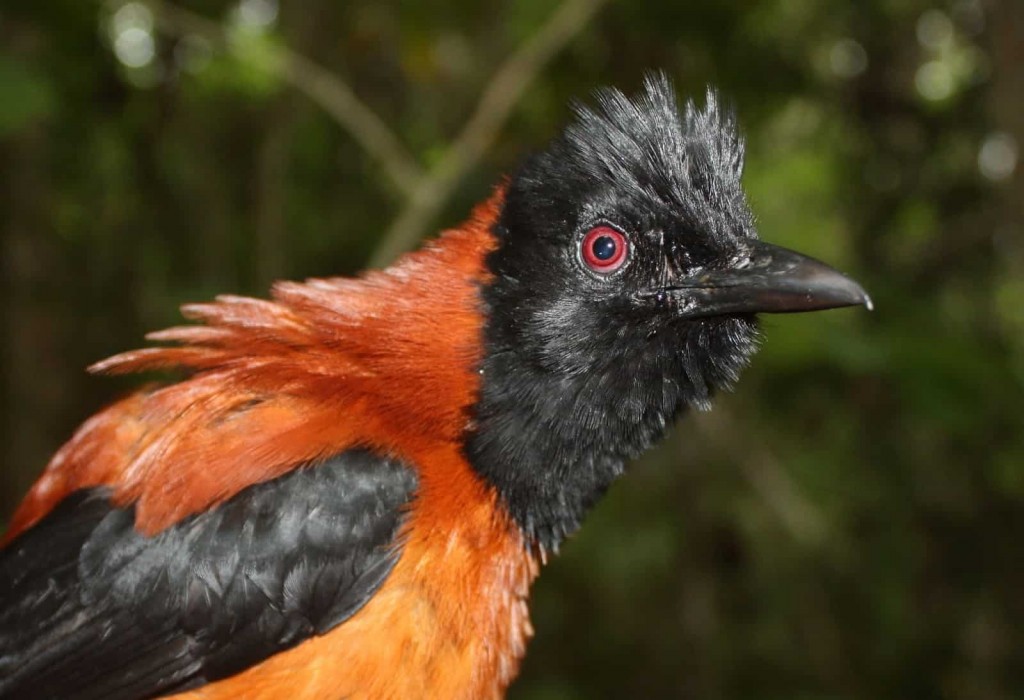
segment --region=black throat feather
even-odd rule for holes
[[[731,256],[737,241],[756,235],[739,183],[743,149],[730,117],[721,114],[712,95],[703,111],[690,104],[681,113],[667,79],[651,77],[641,98],[630,100],[615,90],[599,94],[599,112],[580,108],[577,121],[546,149],[529,159],[510,181],[501,213],[492,230],[499,244],[486,260],[494,280],[481,291],[485,319],[481,388],[464,449],[473,468],[496,491],[531,544],[553,552],[631,460],[662,437],[667,427],[689,406],[705,408],[714,390],[731,385],[755,348],[757,332],[753,316],[682,319],[644,294],[670,274],[695,265],[712,265]],[[597,223],[610,223],[631,234],[631,259],[620,275],[599,278],[581,267],[578,255],[581,233]]]
[[[680,414],[690,406],[705,408],[716,387],[730,385],[756,343],[756,324],[750,317],[692,322],[680,346],[680,336],[667,333],[651,337],[643,350],[650,360],[640,366],[598,367],[591,372],[569,375],[552,373],[509,347],[515,336],[512,308],[494,286],[483,291],[492,315],[485,331],[487,352],[481,368],[481,388],[473,425],[465,447],[470,464],[497,493],[528,540],[546,551],[556,551],[564,538],[577,530],[586,514],[631,461],[659,440]],[[718,361],[709,361],[709,355],[717,353]]]

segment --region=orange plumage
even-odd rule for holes
[[[214,303],[187,305],[185,317],[205,323],[152,333],[148,338],[181,344],[126,352],[92,366],[93,372],[122,373],[181,367],[196,373],[186,381],[134,394],[90,419],[56,455],[15,514],[8,539],[32,524],[74,489],[102,484],[113,486],[119,503],[138,502],[138,528],[150,534],[226,499],[245,486],[274,477],[300,463],[337,452],[356,443],[402,454],[458,440],[478,381],[471,368],[479,362],[481,318],[475,291],[484,276],[483,257],[494,245],[488,229],[495,212],[495,201],[480,206],[464,229],[446,232],[439,240],[383,272],[373,272],[360,279],[332,279],[276,285],[272,301],[226,296]],[[381,377],[396,379],[386,393],[378,391]]]
[[[273,657],[241,674],[190,693],[197,698],[355,697],[378,698],[497,696],[513,676],[530,630],[524,599],[538,568],[515,527],[466,463],[458,445],[477,386],[482,318],[476,290],[485,280],[484,256],[495,246],[490,230],[502,194],[476,209],[470,221],[386,270],[357,279],[332,279],[276,285],[272,302],[232,296],[183,308],[186,317],[205,323],[153,333],[149,338],[180,345],[130,351],[94,365],[94,371],[116,373],[180,367],[195,372],[188,380],[131,395],[91,418],[55,456],[16,512],[6,541],[29,528],[72,491],[101,484],[113,487],[116,502],[137,504],[137,529],[151,535],[189,515],[214,507],[249,485],[275,478],[295,466],[360,445],[402,457],[420,469],[420,496],[405,525],[403,557],[383,587],[359,613],[331,633]],[[386,394],[379,391],[381,378],[395,378]]]

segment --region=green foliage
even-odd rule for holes
[[[242,97],[266,98],[283,88],[278,72],[280,63],[284,60],[280,53],[278,38],[266,32],[238,28],[230,33],[230,51],[212,55],[201,69],[196,70],[196,84],[212,96],[235,93]]]
[[[0,138],[7,137],[37,120],[42,119],[51,114],[54,108],[54,95],[50,84],[44,75],[34,65],[7,55],[0,54]]]

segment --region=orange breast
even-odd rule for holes
[[[381,700],[415,698],[461,699],[500,698],[514,676],[531,632],[525,597],[539,565],[523,546],[520,534],[494,501],[494,495],[482,487],[458,453],[450,448],[417,457],[425,461],[423,475],[445,474],[444,484],[427,477],[407,522],[402,557],[386,583],[357,614],[324,636],[312,638],[239,674],[174,697],[194,699],[325,700],[345,698]],[[437,460],[447,465],[439,470]]]

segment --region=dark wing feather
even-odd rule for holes
[[[177,692],[230,676],[311,636],[325,633],[355,613],[381,585],[399,557],[398,529],[417,485],[414,471],[401,462],[356,449],[312,467],[299,469],[272,481],[250,487],[215,509],[189,518],[150,538],[134,530],[134,510],[113,507],[104,488],[76,492],[0,552],[0,698],[141,698]]]

